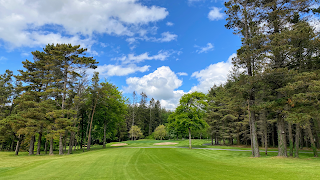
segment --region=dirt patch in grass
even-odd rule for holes
[[[155,143],[152,145],[175,145],[179,143],[168,142],[164,142],[162,143]]]
[[[110,146],[125,146],[129,144],[124,143],[119,143],[117,144],[113,144]]]

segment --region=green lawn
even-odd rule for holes
[[[0,152],[0,179],[150,179],[154,180],[159,179],[291,179],[320,179],[320,159],[311,157],[313,154],[301,154],[301,159],[272,157],[272,156],[257,158],[250,158],[251,152],[223,151],[217,151],[201,149],[171,148],[110,148],[102,149],[96,146],[92,151],[83,153],[79,151],[75,154],[60,156],[56,155],[52,156],[45,155],[39,156],[28,156],[27,153],[23,153],[19,156],[14,156],[12,152]],[[129,146],[138,147],[152,147],[154,140],[142,140],[134,142],[127,142]],[[194,141],[196,145],[201,146],[202,141]],[[274,157],[277,153],[268,153]],[[180,146],[187,142],[181,141]]]

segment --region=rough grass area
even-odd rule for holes
[[[28,156],[27,153],[23,153],[19,156],[14,156],[12,152],[0,152],[0,179],[104,179],[207,179],[307,179],[320,179],[320,159],[311,157],[313,154],[307,153],[301,154],[301,159],[287,158],[275,158],[276,153],[268,153],[272,156],[257,158],[250,158],[251,152],[241,151],[216,151],[204,149],[196,149],[190,150],[186,148],[157,148],[158,146],[152,147],[152,144],[160,141],[147,141],[126,142],[129,146],[134,144],[133,148],[127,147],[110,147],[103,150],[96,146],[92,151],[83,153],[79,150],[76,154],[60,156],[56,155],[52,156],[45,155],[39,156]],[[149,148],[139,148],[138,144]],[[195,141],[195,144],[201,144],[201,141]],[[183,144],[182,140],[178,145]]]

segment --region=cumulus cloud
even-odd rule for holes
[[[180,98],[184,93],[182,90],[175,90],[182,85],[182,81],[177,76],[168,66],[162,66],[153,72],[140,78],[138,77],[133,77],[127,78],[126,82],[128,86],[124,88],[124,91],[130,93],[134,91],[140,92],[144,92],[150,97],[157,99],[159,99],[162,105],[169,109],[174,109],[177,105]]]
[[[178,72],[177,74],[180,76],[188,76],[188,74],[184,72]]]
[[[176,34],[172,34],[169,32],[165,32],[160,35],[163,37],[156,39],[155,40],[155,41],[164,42],[169,42],[177,39],[178,36]]]
[[[175,24],[171,22],[167,22],[166,25],[169,26],[173,26]]]
[[[215,85],[219,85],[225,83],[227,79],[229,71],[232,69],[232,58],[236,57],[235,53],[228,58],[227,62],[224,62],[224,61],[209,65],[208,67],[202,70],[194,72],[191,76],[192,77],[196,78],[199,82],[199,84],[191,88],[191,91],[198,91],[202,92],[207,93],[210,88],[215,84]]]
[[[205,53],[209,52],[207,51],[211,51],[215,48],[214,47],[211,43],[207,43],[207,46],[203,47],[200,47],[196,45],[194,46],[200,49],[196,51],[198,54]]]
[[[0,39],[8,43],[13,47],[29,46],[29,47],[58,42],[56,43],[75,41],[81,37],[85,37],[90,40],[94,33],[115,35],[120,36],[133,36],[134,34],[142,32],[143,27],[148,25],[149,23],[158,21],[163,19],[168,15],[168,11],[164,8],[155,6],[148,7],[143,5],[137,0],[93,0],[89,1],[75,0],[49,0],[45,1],[41,0],[11,0],[9,1],[0,1]],[[52,31],[48,33],[48,29],[60,30],[54,33]]]
[[[112,64],[106,65],[107,64],[100,66],[98,66],[95,70],[89,69],[88,72],[89,74],[93,74],[94,71],[99,72],[99,75],[104,76],[110,77],[113,76],[125,76],[133,73],[140,72],[144,72],[148,71],[150,66],[146,65],[141,67],[138,66],[133,64],[127,65],[110,65]]]
[[[223,8],[212,7],[210,13],[209,11],[208,17],[211,21],[223,19],[224,17],[224,13],[220,12],[222,9]]]

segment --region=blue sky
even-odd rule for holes
[[[27,59],[32,60],[31,51],[40,50],[48,43],[66,43],[79,44],[83,47],[88,48],[87,56],[92,56],[100,63],[96,71],[99,71],[101,80],[105,78],[116,85],[130,98],[133,91],[140,93],[144,90],[149,98],[153,97],[161,101],[162,106],[170,109],[174,109],[182,95],[191,91],[198,91],[207,92],[213,85],[225,82],[231,66],[230,61],[236,51],[241,46],[240,38],[224,27],[226,23],[225,18],[223,1],[219,0],[214,1],[206,0],[62,0],[5,0],[0,2],[0,71],[1,75],[7,69],[13,70],[16,75],[18,69],[23,69],[21,62]]]

